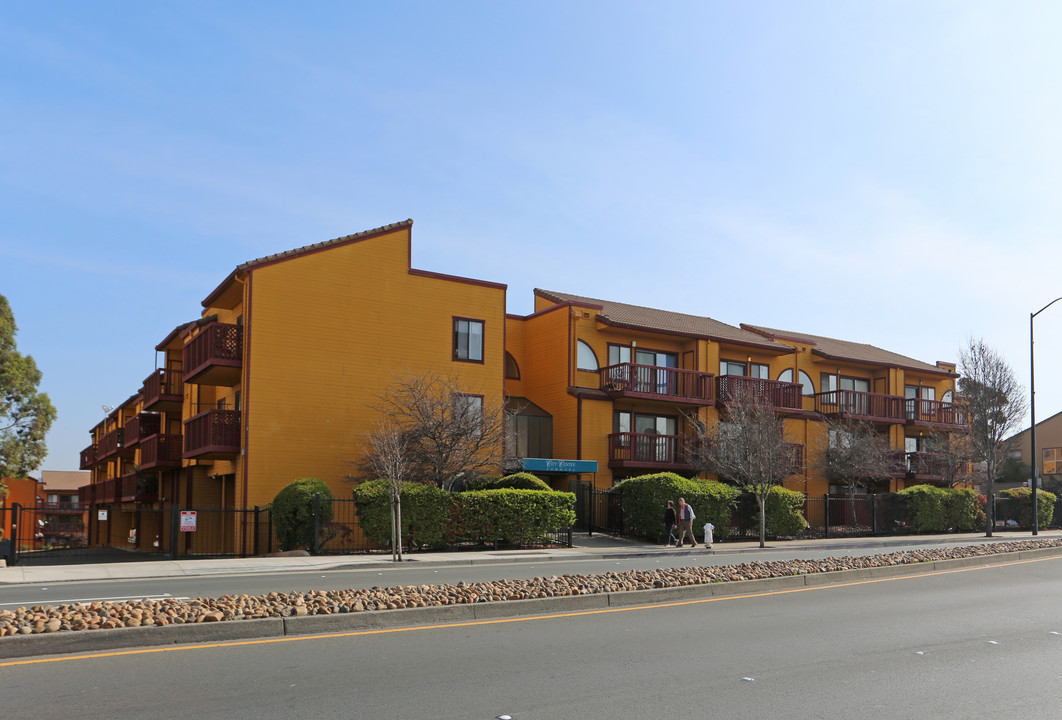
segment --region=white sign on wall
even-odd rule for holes
[[[107,521],[108,517],[108,510],[98,510],[98,521]]]

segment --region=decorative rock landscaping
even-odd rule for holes
[[[831,557],[820,560],[796,560],[699,567],[663,568],[650,571],[609,572],[602,574],[575,574],[527,579],[439,585],[415,585],[380,588],[282,593],[272,592],[262,596],[237,595],[187,600],[167,599],[25,607],[0,611],[0,637],[72,631],[159,626],[379,611],[633,591],[861,569],[1003,554],[1062,546],[1062,539],[1045,539],[899,552],[858,557]]]

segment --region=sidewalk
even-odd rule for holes
[[[757,554],[774,551],[827,551],[842,555],[846,549],[880,548],[883,553],[890,552],[889,547],[919,545],[966,545],[1034,539],[1030,532],[1015,532],[986,537],[981,533],[916,536],[846,538],[768,542],[762,550],[757,541],[715,543],[712,549],[667,547],[636,540],[600,534],[590,535],[580,533],[573,536],[574,548],[553,548],[516,550],[412,553],[405,555],[402,567],[476,565],[585,559],[619,559],[649,555],[660,556],[734,555],[734,563],[756,560]],[[387,555],[342,555],[163,560],[138,562],[37,566],[16,566],[0,568],[0,585],[59,583],[68,581],[288,572],[313,570],[400,567]],[[1062,530],[1043,530],[1035,539],[1062,539]]]

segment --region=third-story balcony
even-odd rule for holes
[[[183,353],[184,381],[190,383],[224,386],[231,386],[239,383],[242,364],[242,326],[212,322],[207,324],[185,345]]]
[[[80,452],[80,464],[79,466],[81,470],[90,470],[96,463],[97,450],[96,445],[91,445]]]
[[[693,470],[691,452],[695,438],[683,435],[663,435],[659,434],[622,432],[609,434],[609,460],[608,464],[610,468],[637,468],[671,470]]]
[[[159,434],[146,439],[141,444],[141,455],[140,470],[145,471],[181,467],[183,450],[181,434]]]
[[[716,378],[717,384],[716,398],[719,404],[725,405],[750,399],[763,401],[776,411],[800,411],[803,407],[803,386],[799,383],[793,383],[735,375],[724,375]]]
[[[714,401],[714,393],[713,374],[695,371],[630,363],[623,363],[602,368],[599,372],[601,387],[611,398],[636,398],[704,405],[711,405]]]
[[[918,425],[950,429],[958,429],[964,426],[966,421],[965,412],[962,406],[956,403],[913,398],[903,400],[906,423],[910,425]]]
[[[872,422],[901,423],[905,422],[903,398],[891,395],[850,390],[837,390],[814,394],[815,410],[825,415],[842,418]]]
[[[133,447],[141,443],[145,439],[160,432],[161,424],[161,416],[156,413],[139,413],[127,421],[124,427],[123,440],[124,447]]]
[[[184,458],[209,459],[231,459],[240,453],[241,413],[237,410],[207,409],[184,422]]]
[[[144,410],[160,412],[174,412],[180,410],[183,400],[183,374],[181,370],[163,369],[159,368],[144,380],[141,393]]]

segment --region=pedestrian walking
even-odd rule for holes
[[[674,529],[676,525],[677,517],[676,512],[673,505],[673,501],[668,500],[665,512],[664,519],[667,534],[666,545],[669,546],[678,544],[678,540],[674,534]]]
[[[682,548],[687,532],[690,538],[692,547],[696,547],[697,543],[692,526],[693,521],[696,517],[692,507],[685,502],[684,498],[679,498],[678,503],[679,537],[677,545]]]

